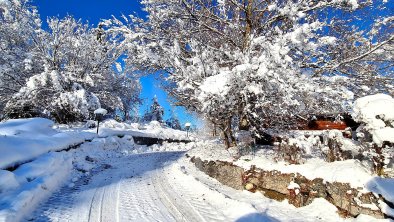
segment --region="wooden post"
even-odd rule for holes
[[[99,131],[99,122],[101,121],[97,120],[97,135]]]

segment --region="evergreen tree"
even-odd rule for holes
[[[171,129],[181,130],[181,126],[180,122],[178,118],[174,116],[171,117],[171,118],[166,121],[166,125],[171,128],[173,128]]]
[[[164,109],[162,107],[158,102],[158,101],[156,94],[152,100],[153,102],[151,106],[150,107],[150,111],[145,113],[143,119],[146,122],[154,121],[163,122]]]

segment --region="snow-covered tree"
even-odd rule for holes
[[[235,117],[244,125],[250,125],[257,136],[266,128],[275,128],[286,127],[315,113],[340,112],[346,109],[347,101],[354,96],[340,81],[342,77],[330,77],[338,73],[316,75],[312,64],[323,54],[327,53],[327,49],[335,44],[336,37],[327,32],[330,28],[330,21],[320,15],[334,10],[350,14],[368,2],[348,1],[271,1],[245,0],[241,1],[225,0],[220,1],[204,0],[146,0],[142,2],[148,14],[147,22],[131,16],[123,22],[117,19],[105,22],[111,31],[123,34],[130,52],[127,62],[136,69],[148,71],[156,70],[166,70],[169,93],[177,99],[178,103],[190,109],[204,114],[212,122],[221,128],[228,146],[235,143],[231,126]]]
[[[182,129],[179,119],[175,116],[173,116],[167,120],[166,121],[166,125],[171,128],[178,130],[181,130]]]
[[[143,120],[146,122],[154,121],[163,122],[164,109],[163,108],[158,102],[158,101],[156,94],[152,100],[152,103],[150,107],[149,111],[146,112],[143,117]]]
[[[141,106],[142,101],[139,96],[142,89],[141,85],[137,77],[138,76],[122,74],[116,78],[117,80],[113,86],[113,90],[109,92],[119,97],[122,104],[120,108],[124,115],[124,119],[126,120],[136,121],[138,117],[138,109],[140,104]]]
[[[355,97],[360,97],[379,92],[392,93],[394,88],[394,34],[394,18],[390,1],[369,1],[361,3],[357,10],[352,13],[348,13],[333,9],[330,13],[320,14],[320,17],[329,25],[329,29],[320,30],[321,34],[327,34],[333,37],[325,39],[334,42],[330,44],[321,52],[311,54],[305,59],[310,60],[305,63],[305,67],[312,67],[316,76],[327,75],[338,75],[342,76],[344,83],[355,93]]]
[[[18,92],[19,89],[24,86],[28,78],[37,73],[44,71],[39,57],[34,52],[34,45],[33,40],[34,36],[40,33],[40,28],[41,22],[35,8],[30,5],[28,0],[2,0],[0,3],[0,84],[0,115],[1,115],[4,107],[13,94]]]
[[[48,19],[49,31],[42,31],[33,38],[35,46],[35,54],[41,58],[46,70],[36,74],[29,79],[24,87],[18,91],[7,104],[6,110],[8,117],[31,116],[47,113],[59,122],[80,121],[91,117],[93,111],[101,106],[112,112],[117,108],[126,110],[130,108],[137,100],[140,89],[138,80],[130,75],[126,75],[118,62],[124,52],[118,45],[118,39],[114,36],[107,34],[100,24],[98,28],[91,28],[88,24],[84,24],[69,15],[63,19],[53,18]],[[33,110],[26,114],[23,110]]]

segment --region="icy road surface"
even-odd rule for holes
[[[72,221],[79,222],[92,221],[96,222],[141,221],[268,221],[343,221],[336,212],[336,208],[323,199],[316,199],[312,204],[298,209],[286,202],[279,202],[268,199],[258,193],[252,193],[245,191],[237,191],[223,185],[199,171],[195,168],[185,156],[185,152],[155,152],[135,155],[131,155],[106,159],[106,162],[97,162],[97,168],[91,174],[76,181],[74,186],[65,186],[51,196],[48,201],[40,205],[27,220],[32,221]],[[370,217],[363,221],[371,221]]]

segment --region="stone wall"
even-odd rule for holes
[[[361,214],[371,215],[376,218],[387,218],[377,206],[379,206],[378,201],[381,200],[386,202],[382,197],[376,196],[372,192],[367,193],[361,192],[362,188],[356,189],[352,188],[348,183],[341,183],[335,182],[333,183],[325,182],[320,178],[310,180],[303,176],[297,173],[287,174],[276,171],[266,171],[252,166],[251,169],[247,170],[228,162],[218,161],[204,161],[197,157],[192,157],[191,160],[199,170],[214,178],[223,184],[238,190],[246,189],[252,192],[260,192],[267,197],[273,199],[280,201],[287,199],[289,203],[297,207],[305,206],[311,203],[316,198],[324,198],[337,207],[340,214],[346,217],[355,217]],[[300,188],[291,189],[287,189],[291,181],[298,184]]]

